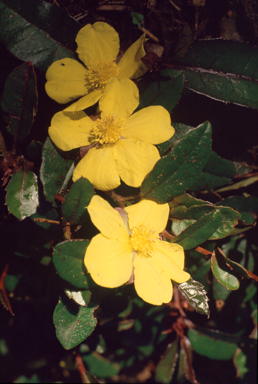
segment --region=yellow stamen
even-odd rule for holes
[[[137,252],[139,252],[146,257],[151,257],[154,250],[154,245],[157,240],[159,240],[159,235],[156,231],[151,229],[147,226],[143,224],[142,224],[137,227],[135,227],[131,230],[132,234],[130,240],[130,244],[133,250]]]
[[[120,139],[122,130],[125,124],[125,119],[112,115],[108,115],[101,119],[97,119],[93,128],[92,132],[91,132],[94,137],[91,141],[102,145],[109,144],[113,144]]]
[[[88,80],[91,85],[92,89],[103,89],[105,86],[107,82],[112,76],[117,77],[119,72],[119,68],[117,66],[114,62],[101,61],[96,63],[91,67],[88,68],[89,71],[88,76]]]

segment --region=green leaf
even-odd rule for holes
[[[74,165],[72,160],[63,158],[56,149],[51,140],[47,138],[44,144],[42,154],[43,159],[40,171],[40,178],[43,184],[44,195],[49,202],[53,202],[55,198],[55,194],[61,193],[66,186],[68,182],[72,176]]]
[[[106,358],[105,358],[98,353],[96,352],[92,352],[91,354],[85,355],[82,358],[83,362],[87,364],[87,367],[91,374],[95,375],[98,377],[105,378],[109,378],[118,374],[120,370],[120,366],[116,363],[111,361]]]
[[[88,213],[86,209],[95,193],[92,184],[85,178],[82,177],[76,181],[72,186],[66,197],[64,204],[62,205],[63,221],[65,222],[69,222],[72,224],[81,224],[85,221],[88,216]]]
[[[214,189],[229,183],[232,179],[234,177],[235,171],[234,167],[231,162],[228,161],[219,157],[215,152],[211,151],[210,155],[206,164],[200,177],[189,189],[193,190]]]
[[[231,268],[227,265],[223,259],[223,258],[219,252],[217,252],[216,255],[213,252],[211,259],[211,268],[214,275],[221,284],[230,290],[235,290],[239,289],[240,284],[238,278],[233,274],[232,273]]]
[[[206,314],[209,318],[210,313],[208,303],[207,292],[203,289],[204,287],[198,282],[190,278],[189,280],[183,283],[178,285],[178,289],[184,296],[193,308],[198,312],[202,314]]]
[[[81,291],[72,291],[68,289],[65,289],[65,293],[69,299],[73,299],[78,305],[84,306],[88,306],[91,296],[91,292],[89,290]]]
[[[211,148],[211,126],[209,122],[206,122],[191,130],[178,142],[173,146],[172,151],[157,162],[153,169],[143,182],[142,187],[142,193],[144,198],[153,198],[161,202],[165,202],[169,200],[173,197],[181,194],[195,182],[200,176],[202,170],[207,161]]]
[[[54,324],[56,328],[56,335],[58,339],[62,345],[66,350],[73,348],[78,345],[88,337],[93,331],[97,325],[97,321],[94,317],[93,312],[98,307],[92,307],[78,306],[74,301],[70,300],[66,297],[61,297],[55,309],[53,317]]]
[[[183,137],[185,135],[191,130],[195,127],[191,126],[189,126],[184,124],[178,123],[174,123],[172,120],[172,126],[174,127],[175,131],[174,135],[167,141],[163,143],[156,145],[161,155],[166,151],[173,145],[178,141],[180,141]]]
[[[185,76],[185,87],[212,98],[226,102],[230,102],[249,107],[258,109],[258,77],[257,73],[258,59],[258,48],[242,42],[233,41],[218,39],[210,39],[208,40],[201,40],[194,42],[188,54],[182,58],[175,58],[174,61],[178,69],[184,70]]]
[[[214,233],[209,237],[209,240],[220,239],[225,237],[231,234],[241,215],[230,207],[223,207],[208,205],[199,205],[195,206],[188,207],[180,206],[171,209],[170,216],[172,219],[172,230],[177,236],[186,228],[190,225],[196,220],[200,219],[203,216],[211,212],[215,209],[220,211],[221,215],[221,223]]]
[[[179,100],[184,86],[184,75],[182,71],[174,71],[170,69],[166,69],[159,72],[152,76],[151,80],[144,80],[139,84],[140,88],[140,103],[137,110],[147,107],[151,105],[160,105],[167,109],[169,113],[175,107]]]
[[[216,334],[214,331],[214,337],[208,336],[195,329],[190,328],[187,335],[190,341],[195,352],[203,356],[216,360],[230,360],[233,356],[237,348],[237,344],[235,343],[220,340],[216,338]]]
[[[258,181],[258,176],[253,176],[232,184],[226,187],[221,188],[215,191],[218,192],[223,192],[228,191],[235,190],[246,187]]]
[[[32,63],[27,62],[14,69],[14,70],[7,78],[5,84],[1,102],[1,109],[7,114],[6,119],[8,125],[6,128],[9,133],[19,142],[23,141],[28,135],[32,126],[37,110],[38,100],[36,78]]]
[[[174,242],[179,244],[186,250],[194,248],[201,244],[205,241],[210,238],[210,237],[216,230],[220,226],[221,220],[221,214],[219,211],[215,210],[203,216],[193,224],[192,224],[186,229],[173,239],[171,242],[174,243]]]
[[[169,344],[164,354],[158,363],[155,370],[155,378],[156,382],[165,383],[169,383],[171,380],[175,371],[176,366],[179,354],[179,348],[178,339],[176,339],[176,340]]]
[[[245,375],[249,370],[248,365],[248,360],[246,354],[239,348],[238,348],[235,353],[233,358],[233,362],[237,372],[237,377],[241,379],[243,379]]]
[[[37,176],[31,171],[20,170],[14,174],[6,189],[7,193],[6,198],[6,203],[8,207],[9,212],[11,213],[19,219],[22,220],[31,215],[35,213],[38,205],[39,205],[38,196],[38,191]]]
[[[175,197],[169,202],[169,206],[173,209],[173,208],[178,206],[179,205],[185,206],[185,207],[189,208],[193,206],[202,205],[212,205],[210,202],[199,199],[196,198],[186,193],[183,194]]]
[[[53,263],[59,276],[63,279],[70,283],[75,287],[81,289],[89,289],[89,275],[85,269],[83,260],[85,255],[86,249],[89,244],[89,241],[83,240],[74,240],[72,241],[65,241],[56,245],[54,249],[53,258]]]
[[[57,6],[43,1],[17,0],[1,0],[0,5],[0,39],[11,53],[19,59],[25,61],[31,61],[35,67],[41,70],[46,71],[53,62],[59,59],[66,57],[74,58],[74,52],[76,48],[75,42],[75,38],[80,28],[80,24],[66,14]]]

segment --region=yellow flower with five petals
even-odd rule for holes
[[[139,94],[137,86],[129,79],[119,79],[112,77],[108,82],[99,103],[100,119],[94,121],[83,112],[59,112],[53,117],[49,131],[49,135],[54,144],[63,151],[67,151],[84,146],[89,146],[90,148],[86,155],[80,160],[73,173],[73,182],[82,177],[87,178],[95,188],[106,191],[114,189],[120,185],[120,178],[128,185],[134,187],[140,187],[145,177],[153,168],[155,164],[160,158],[159,152],[153,144],[159,144],[169,139],[174,133],[174,129],[171,125],[170,115],[166,109],[161,106],[150,106],[132,114],[139,103]]]
[[[178,283],[182,283],[190,279],[190,275],[184,270],[184,250],[180,245],[160,240],[160,233],[166,228],[169,212],[169,204],[159,204],[150,200],[143,200],[122,210],[118,209],[120,213],[99,196],[95,195],[87,208],[94,225],[100,230],[100,234],[93,237],[86,251],[84,262],[88,272],[96,283],[101,286],[111,288],[119,287],[129,281],[133,273],[136,293],[145,301],[151,304],[160,305],[171,301],[173,293],[172,280]]]
[[[115,29],[108,24],[103,22],[97,22],[92,25],[89,24],[83,27],[77,34],[76,41],[78,47],[77,51],[79,58],[83,64],[71,58],[66,58],[55,61],[48,69],[46,75],[47,82],[45,86],[47,94],[56,101],[63,104],[79,98],[82,98],[67,108],[67,111],[79,111],[85,109],[94,104],[98,101],[104,89],[107,82],[111,77],[124,78],[137,78],[143,75],[148,69],[140,59],[146,54],[143,46],[145,38],[143,34],[136,42],[132,44],[124,54],[118,64],[115,63],[119,50],[119,37]]]

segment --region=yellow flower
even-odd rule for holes
[[[160,158],[159,152],[153,144],[158,144],[167,140],[174,134],[174,129],[171,125],[170,115],[166,109],[160,106],[150,106],[132,114],[139,103],[139,95],[137,86],[129,79],[119,79],[112,77],[108,82],[99,103],[99,107],[102,117],[95,122],[83,112],[59,112],[53,117],[49,131],[50,137],[57,147],[64,151],[68,151],[84,146],[92,146],[88,152],[77,165],[74,171],[73,180],[75,181],[81,177],[87,178],[95,188],[102,190],[112,190],[120,185],[120,178],[128,185],[134,187],[140,187],[144,178],[153,168],[155,164]]]
[[[128,207],[119,214],[117,210],[112,208],[105,200],[96,195],[92,199],[88,207],[92,222],[101,231],[91,241],[86,251],[84,262],[87,269],[96,283],[104,287],[113,288],[118,287],[126,283],[133,273],[136,292],[142,299],[151,304],[160,305],[171,301],[173,292],[171,280],[180,283],[187,281],[191,276],[184,270],[184,250],[180,245],[160,240],[159,233],[166,228],[169,212],[169,204],[161,204],[148,200],[143,200],[136,204]]]
[[[61,104],[67,103],[80,97],[83,97],[71,106],[66,109],[70,111],[80,111],[96,103],[99,99],[109,78],[114,76],[120,78],[136,78],[142,76],[147,70],[147,68],[140,59],[146,54],[143,46],[145,36],[143,35],[133,44],[129,48],[122,57],[118,64],[114,63],[119,52],[119,36],[113,27],[103,22],[97,22],[92,25],[88,24],[77,33],[76,42],[78,47],[77,51],[79,58],[85,65],[82,64],[75,60],[68,58],[55,61],[48,69],[46,75],[47,82],[45,87],[48,95],[53,99]]]

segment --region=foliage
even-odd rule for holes
[[[171,138],[155,146],[158,160],[138,188],[124,184],[111,191],[99,191],[84,177],[72,180],[75,165],[90,151],[86,144],[65,153],[46,136],[52,117],[65,108],[46,96],[44,89],[46,71],[54,61],[65,58],[77,59],[75,38],[82,25],[55,5],[44,1],[0,0],[0,37],[4,58],[9,63],[2,75],[0,156],[3,185],[1,191],[1,257],[0,282],[1,318],[0,351],[3,361],[1,376],[5,381],[26,382],[125,382],[133,376],[135,381],[170,383],[221,383],[252,384],[256,383],[257,311],[257,258],[258,246],[255,226],[258,212],[257,175],[257,142],[236,156],[232,150],[223,159],[221,148],[230,147],[235,131],[229,128],[226,142],[217,127],[227,118],[222,114],[195,121],[189,117],[192,108],[180,115],[180,108],[193,92],[203,95],[200,101],[213,103],[237,114],[258,112],[258,48],[246,43],[220,39],[196,40],[191,45],[178,35],[173,55],[167,60],[148,54],[142,60],[151,70],[136,81],[141,99],[135,113],[151,106],[162,106],[170,113],[175,133]],[[192,277],[181,284],[173,282],[173,301],[159,306],[148,304],[138,296],[133,283],[111,288],[97,285],[85,267],[84,258],[92,239],[99,233],[86,208],[98,194],[120,213],[126,224],[125,211],[145,198],[170,207],[166,229],[159,235],[164,242],[179,244],[185,250],[185,269]],[[246,119],[238,132],[238,148],[247,142],[245,128],[255,137],[255,127]],[[131,30],[144,27],[144,14],[132,12]],[[96,104],[83,111],[95,121],[101,112]],[[203,116],[201,103],[198,111]]]

